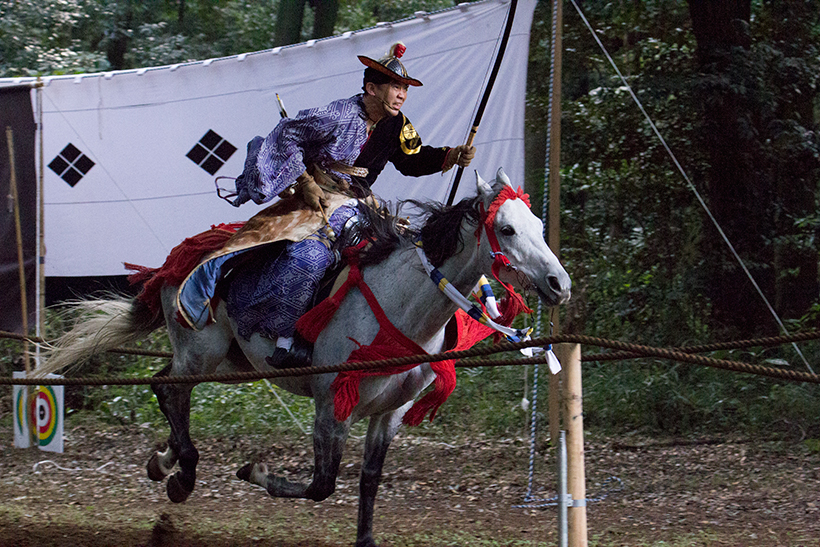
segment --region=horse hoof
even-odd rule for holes
[[[162,470],[158,455],[154,453],[149,460],[146,467],[148,476],[150,480],[158,482],[163,480],[167,474]]]
[[[171,476],[168,480],[166,487],[167,494],[170,500],[175,503],[182,503],[189,497],[193,490],[193,486],[189,489],[184,486],[177,476],[177,474]]]
[[[253,463],[248,463],[235,472],[238,479],[250,482],[251,473],[254,465]]]

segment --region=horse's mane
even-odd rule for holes
[[[398,207],[394,210],[388,201],[378,207],[366,206],[359,206],[359,211],[362,218],[361,224],[364,228],[363,238],[371,239],[372,243],[359,254],[359,263],[363,266],[378,264],[385,259],[396,249],[412,242],[412,234],[398,227]]]
[[[479,197],[463,199],[455,205],[449,206],[437,202],[410,200],[400,201],[394,209],[388,204],[375,209],[367,207],[361,208],[369,226],[367,235],[373,239],[373,244],[359,256],[361,266],[376,264],[380,262],[401,246],[409,245],[416,240],[420,240],[426,254],[432,265],[438,267],[446,260],[461,250],[464,244],[461,234],[460,226],[463,220],[477,226],[481,217],[478,209]],[[403,209],[408,205],[414,206],[413,218],[424,219],[423,225],[417,230],[400,229],[397,224]]]

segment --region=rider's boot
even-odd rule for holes
[[[296,333],[293,338],[283,337],[279,337],[276,348],[271,356],[266,357],[266,361],[269,366],[280,369],[306,367],[311,365],[312,349],[312,345]]]

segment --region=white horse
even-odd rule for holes
[[[489,249],[493,230],[500,250],[512,264],[500,270],[499,279],[521,290],[535,292],[548,307],[561,304],[570,297],[570,278],[543,240],[543,226],[525,202],[508,189],[503,200],[497,197],[511,182],[500,168],[495,181],[487,183],[477,175],[478,195],[451,207],[430,207],[427,228],[421,230],[422,245],[435,266],[463,294],[468,294],[484,272],[490,272],[497,257]],[[281,388],[314,399],[316,413],[313,433],[315,468],[311,483],[292,482],[269,472],[264,463],[248,464],[237,472],[238,477],[265,488],[271,496],[324,500],[334,492],[337,474],[351,423],[369,417],[361,475],[356,547],[376,547],[372,531],[374,503],[387,450],[412,403],[436,376],[427,362],[399,374],[363,377],[359,386],[359,400],[348,419],[339,422],[334,416],[333,373],[274,379]],[[162,288],[163,317],[150,314],[145,303],[124,298],[80,303],[87,312],[61,340],[39,373],[53,372],[90,356],[142,337],[165,323],[175,355],[158,376],[182,376],[232,371],[269,370],[265,358],[274,352],[274,342],[257,334],[247,340],[237,334],[236,325],[221,302],[215,310],[215,322],[198,331],[183,327],[176,319],[176,286]],[[409,237],[403,237],[385,260],[362,268],[363,277],[394,326],[429,353],[438,353],[445,345],[445,326],[458,309],[429,278]],[[166,451],[153,454],[147,466],[150,479],[161,481],[179,464],[179,470],[168,478],[167,493],[172,502],[183,502],[194,490],[198,453],[188,433],[192,384],[162,384],[153,388],[171,430]],[[357,346],[352,340],[370,343],[380,328],[360,290],[351,290],[315,343],[312,364],[318,367],[343,363]],[[488,210],[496,211],[492,227],[481,229]]]

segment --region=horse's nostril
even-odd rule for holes
[[[549,285],[552,290],[557,293],[561,293],[563,289],[559,280],[557,276],[551,275],[547,277],[547,279]]]

